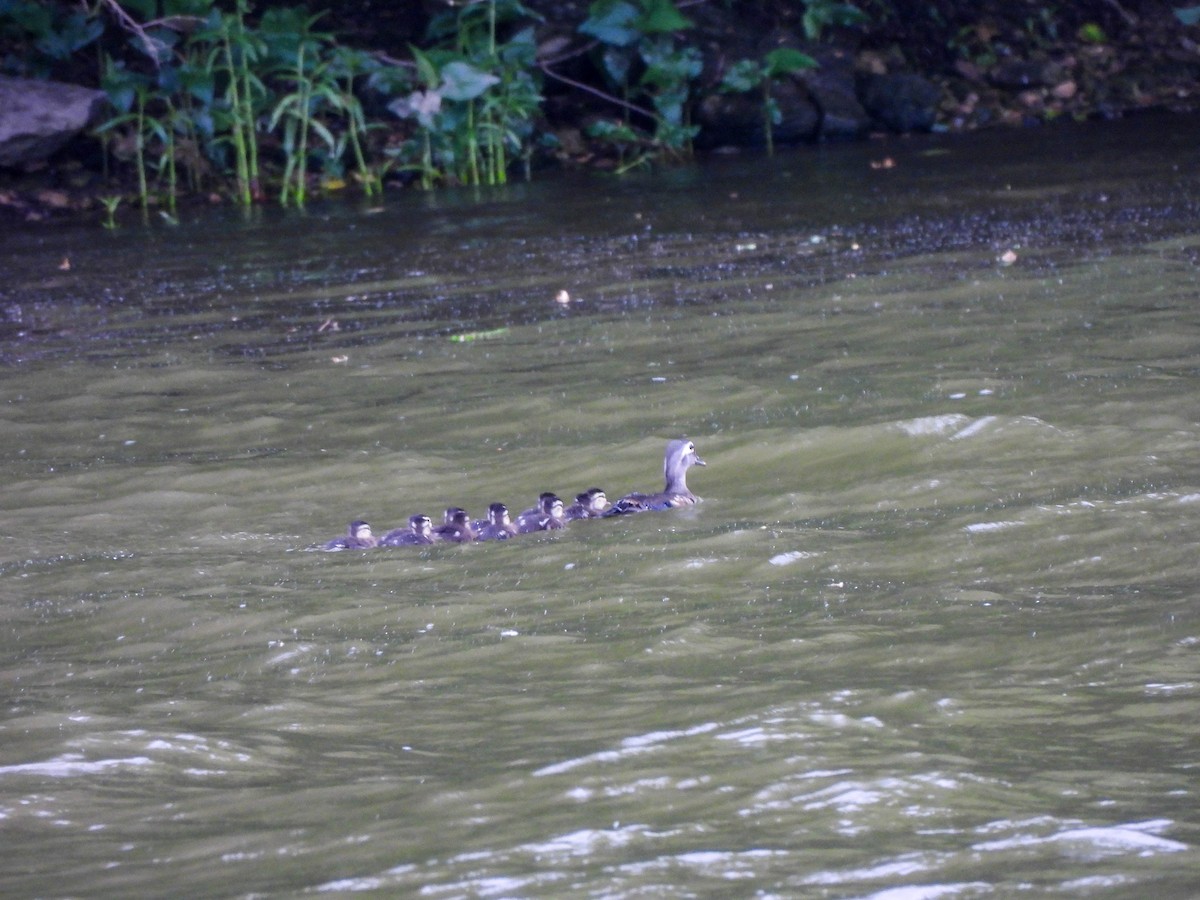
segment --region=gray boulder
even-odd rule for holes
[[[865,134],[871,127],[871,118],[858,99],[856,91],[856,77],[853,60],[846,54],[833,48],[810,45],[804,49],[820,63],[817,68],[803,71],[800,75],[820,113],[820,137],[825,138],[857,138]]]
[[[23,166],[46,158],[91,124],[101,112],[106,96],[102,91],[55,82],[13,78],[0,76],[0,166],[11,167]]]
[[[940,89],[930,81],[918,75],[899,73],[883,75],[867,74],[859,83],[859,96],[862,104],[876,120],[892,131],[900,133],[931,130],[936,120],[938,103],[940,99]]]

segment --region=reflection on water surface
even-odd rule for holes
[[[888,146],[897,169],[871,171],[872,147],[810,150],[770,162],[718,160],[650,182],[543,181],[493,195],[396,196],[374,214],[334,206],[247,223],[218,218],[166,230],[28,232],[5,242],[3,357],[2,659],[8,692],[0,766],[5,886],[13,895],[328,892],[447,897],[600,895],[977,896],[1023,893],[1190,896],[1197,881],[1194,781],[1197,522],[1195,123],[1173,120],[1153,142],[1125,125],[1020,135],[1009,141],[927,139]],[[705,502],[692,509],[597,521],[502,543],[323,554],[299,552],[362,516],[384,531],[416,512],[531,506],[541,491],[657,489],[665,439],[690,435],[709,465],[688,478]]]

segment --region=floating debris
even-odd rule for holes
[[[464,343],[480,340],[496,338],[508,333],[509,329],[505,327],[494,329],[450,335],[448,340],[458,343]]]

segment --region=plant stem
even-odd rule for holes
[[[768,156],[773,156],[773,127],[771,94],[770,90],[771,80],[770,76],[763,77],[763,97],[764,133],[766,148]]]
[[[297,67],[300,99],[299,120],[299,148],[297,164],[297,180],[294,195],[298,206],[303,206],[306,198],[307,162],[307,143],[309,128],[309,107],[311,96],[311,80],[304,74],[304,55],[305,47],[302,42],[298,50]]]
[[[249,206],[252,201],[247,150],[243,122],[243,104],[241,98],[241,88],[242,80],[233,55],[233,39],[230,29],[230,20],[223,17],[221,33],[225,63],[229,76],[228,97],[231,114],[231,138],[234,146],[237,193],[242,206]],[[241,4],[235,20],[240,23]],[[247,65],[243,58],[243,67]]]
[[[476,106],[474,100],[469,100],[467,108],[467,136],[468,156],[467,161],[469,178],[467,182],[475,187],[480,184],[479,165],[479,148],[478,137],[475,122],[475,112]]]
[[[176,162],[176,145],[174,133],[174,126],[176,117],[173,105],[168,98],[166,102],[167,110],[164,125],[165,143],[164,152],[166,157],[167,173],[167,203],[170,214],[174,216],[176,212],[177,173]]]
[[[140,89],[137,92],[137,110],[135,122],[135,138],[136,168],[139,190],[139,201],[144,215],[148,209],[148,191],[145,156],[145,91]]]

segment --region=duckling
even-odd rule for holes
[[[443,524],[433,528],[433,537],[435,541],[463,542],[469,542],[475,539],[476,535],[468,514],[464,509],[457,507],[452,507],[445,510]]]
[[[593,487],[584,492],[577,495],[573,504],[564,511],[564,518],[568,521],[587,518],[600,517],[609,505],[605,492],[601,488]]]
[[[480,541],[497,540],[503,540],[509,538],[517,533],[516,528],[510,520],[510,514],[505,504],[496,502],[489,506],[487,523],[476,531],[476,539]]]
[[[544,493],[540,496],[538,508],[524,511],[515,522],[518,533],[528,533],[545,530],[557,530],[565,527],[564,508],[562,500],[552,493]]]
[[[377,538],[373,536],[371,527],[366,521],[356,520],[349,523],[347,534],[329,541],[323,546],[323,550],[330,551],[373,548],[379,543]]]
[[[664,456],[664,470],[665,486],[663,491],[651,494],[633,492],[621,498],[601,515],[605,517],[650,510],[662,510],[682,506],[693,505],[701,500],[689,490],[686,483],[686,472],[691,465],[703,466],[707,465],[697,454],[694,442],[685,438],[668,441]]]
[[[428,515],[417,514],[409,517],[409,527],[395,529],[388,532],[379,541],[380,546],[392,547],[410,545],[424,545],[433,543],[432,530],[432,521]]]
[[[536,519],[543,516],[543,506],[555,499],[557,495],[552,492],[542,492],[536,505],[522,511],[516,516],[515,521],[519,528],[520,524],[523,519]]]

